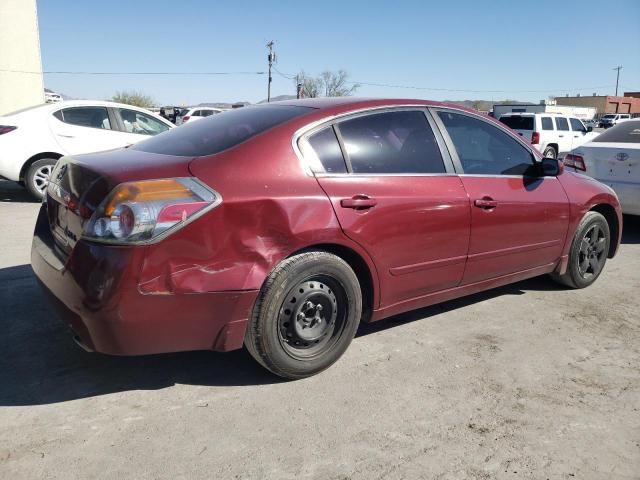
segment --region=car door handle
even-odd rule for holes
[[[371,208],[377,205],[377,201],[367,195],[359,194],[347,199],[341,199],[340,203],[341,207],[345,208],[362,209],[366,209]]]
[[[563,135],[559,135],[559,138],[563,138],[565,136]]]
[[[60,137],[67,138],[73,138],[76,136],[72,135],[59,134]]]
[[[497,207],[498,206],[498,202],[488,197],[486,197],[481,199],[477,199],[474,201],[474,205],[479,208],[486,209],[492,209]]]

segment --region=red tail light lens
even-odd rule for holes
[[[118,244],[130,244],[151,243],[182,227],[222,201],[218,193],[193,178],[170,178],[164,179],[123,183],[117,186],[103,202],[84,227],[84,238],[95,241]]]
[[[539,144],[540,138],[540,133],[538,132],[534,132],[532,133],[531,144]]]
[[[182,123],[186,123],[190,118],[190,116],[184,116],[182,120]]]
[[[0,135],[10,132],[17,129],[17,127],[16,126],[12,126],[0,125]]]
[[[574,168],[577,170],[586,171],[586,167],[583,156],[575,154],[567,154],[564,158],[563,162],[565,166]]]

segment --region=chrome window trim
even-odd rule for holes
[[[452,158],[439,129],[429,112],[429,105],[421,104],[395,104],[363,108],[328,116],[322,119],[315,121],[300,128],[292,136],[291,144],[303,170],[307,176],[316,177],[373,176],[379,177],[392,176],[412,177],[429,176],[455,176],[456,172]],[[357,118],[371,114],[398,111],[420,111],[425,115],[427,122],[433,133],[440,151],[443,163],[446,171],[442,173],[413,173],[384,174],[354,173],[350,172],[338,173],[314,172],[298,144],[324,127],[333,126],[342,150],[343,146],[339,130],[336,126],[339,122],[353,118]],[[350,162],[343,151],[343,156],[348,169],[350,167]]]

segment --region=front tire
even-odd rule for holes
[[[265,282],[255,303],[245,337],[245,345],[252,356],[262,365],[276,375],[290,379],[298,379],[313,375],[331,366],[346,350],[355,334],[362,314],[362,299],[360,287],[356,274],[343,259],[327,252],[313,251],[299,254],[284,260],[274,269]]]
[[[603,270],[608,255],[610,243],[610,231],[609,226],[604,216],[597,212],[591,211],[584,216],[575,233],[569,255],[567,270],[563,275],[554,274],[552,278],[562,284],[572,288],[584,288],[594,283]]]
[[[33,162],[27,171],[25,178],[25,185],[30,194],[36,199],[41,200],[44,196],[49,179],[57,160],[49,158],[45,158]]]

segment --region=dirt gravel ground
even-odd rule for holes
[[[228,353],[196,352],[132,358],[119,358],[87,353],[75,346],[42,297],[29,266],[30,237],[38,205],[7,182],[0,182],[0,352],[0,479],[142,478],[410,479],[415,478],[470,479],[640,479],[640,219],[627,216],[622,249],[593,287],[579,291],[564,290],[542,277],[361,327],[356,339],[341,361],[324,373],[303,381],[282,382],[256,365],[244,350]]]

